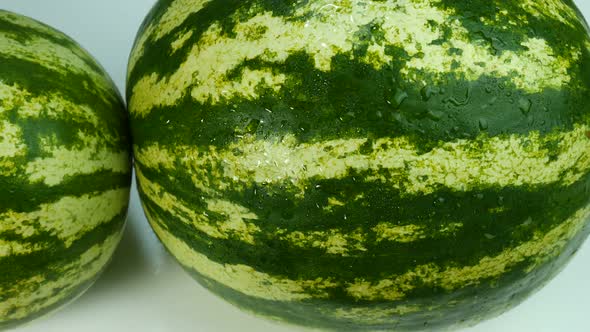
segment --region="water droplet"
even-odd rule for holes
[[[531,110],[532,104],[531,100],[523,98],[522,97],[519,101],[519,108],[523,114],[527,115],[530,111]]]
[[[349,122],[354,119],[355,119],[356,115],[354,112],[350,111],[345,113],[339,117],[339,120],[343,122]]]
[[[529,126],[533,126],[535,122],[535,120],[533,116],[532,115],[528,115],[527,118],[527,123]]]
[[[288,208],[287,209],[283,209],[283,211],[281,213],[281,217],[284,219],[289,220],[293,218],[295,214],[293,210]]]
[[[377,112],[368,112],[367,117],[370,121],[378,121],[382,119],[383,117],[383,113],[379,110],[375,111]]]
[[[245,129],[246,134],[247,133],[254,134],[258,129],[261,122],[260,120],[256,119],[252,119],[248,124]]]
[[[522,224],[523,226],[527,226],[531,225],[533,221],[532,218],[533,217],[528,217]]]
[[[303,122],[299,124],[299,128],[302,132],[306,132],[310,130],[311,129],[311,125],[308,123]]]
[[[484,199],[484,195],[481,193],[479,193],[475,195],[476,198],[480,200]]]
[[[497,236],[487,233],[485,233],[484,236],[489,240],[491,240],[495,238]]]
[[[372,140],[367,140],[365,143],[360,146],[358,151],[363,155],[367,155],[371,154],[374,150],[373,149],[373,144]]]
[[[486,119],[482,118],[479,121],[479,126],[480,130],[487,130],[488,128],[488,121]]]
[[[500,90],[504,90],[505,88],[505,84],[504,83],[500,83],[499,82],[498,87]]]
[[[407,92],[404,91],[399,89],[396,89],[396,91],[393,97],[393,100],[391,100],[391,103],[394,108],[399,108],[407,98],[408,96]]]
[[[471,93],[470,88],[467,88],[465,95],[458,98],[454,96],[452,96],[444,100],[445,103],[449,103],[453,105],[458,107],[460,106],[464,106],[469,104],[471,96]]]
[[[421,95],[423,100],[426,101],[430,100],[432,96],[436,94],[437,93],[436,89],[435,89],[430,86],[425,86],[421,91]]]
[[[402,122],[403,120],[403,116],[398,112],[394,112],[392,115],[392,119],[396,122]]]
[[[512,91],[507,91],[505,95],[508,97],[511,97],[512,95]]]
[[[443,117],[444,113],[439,111],[428,110],[426,113],[426,116],[431,119],[435,121],[438,121]]]
[[[504,205],[504,198],[503,196],[499,196],[497,202],[497,204],[501,206]]]
[[[493,92],[491,91],[493,91],[491,87],[486,87],[485,90],[485,92],[489,94]]]

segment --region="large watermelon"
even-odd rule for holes
[[[590,232],[590,41],[587,25],[571,0],[318,0],[314,1],[236,0],[160,0],[141,26],[129,63],[127,90],[140,195],[149,221],[164,245],[198,281],[221,297],[256,314],[299,324],[336,330],[441,328],[446,326],[472,324],[511,308],[545,283],[562,268]]]
[[[131,177],[130,146],[127,117],[122,99],[111,80],[94,59],[72,40],[61,33],[36,21],[10,12],[0,11],[0,329],[10,327],[39,316],[76,297],[92,283],[111,257],[121,236],[127,209]]]

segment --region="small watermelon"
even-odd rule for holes
[[[438,329],[476,323],[515,306],[557,274],[590,232],[590,40],[588,26],[571,0],[286,0],[159,0],[140,29],[129,62],[127,91],[139,189],[145,214],[159,238],[192,276],[214,293],[252,313],[292,323],[337,331]]]
[[[109,261],[121,237],[127,210],[131,178],[129,121],[122,99],[112,81],[94,59],[75,42],[60,32],[29,18],[6,11],[0,11],[0,329],[8,328],[35,318],[73,299],[89,287]]]

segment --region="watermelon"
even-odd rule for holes
[[[127,210],[131,179],[130,142],[128,119],[123,100],[114,84],[97,62],[72,39],[48,26],[26,17],[6,11],[0,11],[0,329],[9,328],[43,315],[80,295],[98,276],[110,259],[121,237]]]
[[[146,217],[164,245],[194,278],[215,294],[249,312],[284,322],[335,331],[439,329],[474,324],[516,306],[560,271],[590,233],[590,42],[588,26],[571,0],[325,0],[309,1],[159,0],[140,28],[129,62],[127,93],[139,191]]]

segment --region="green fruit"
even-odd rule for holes
[[[139,191],[147,218],[166,247],[198,281],[221,297],[256,314],[298,324],[336,330],[440,328],[474,323],[512,308],[556,274],[588,235],[590,214],[590,40],[585,23],[572,2],[555,0],[291,1],[160,0],[140,29],[129,63],[127,96],[130,110]]]
[[[130,144],[128,121],[123,102],[112,81],[94,59],[75,42],[62,33],[29,18],[5,11],[0,11],[0,329],[12,327],[35,318],[58,307],[79,295],[94,281],[110,259],[120,239],[126,216],[131,179]]]

